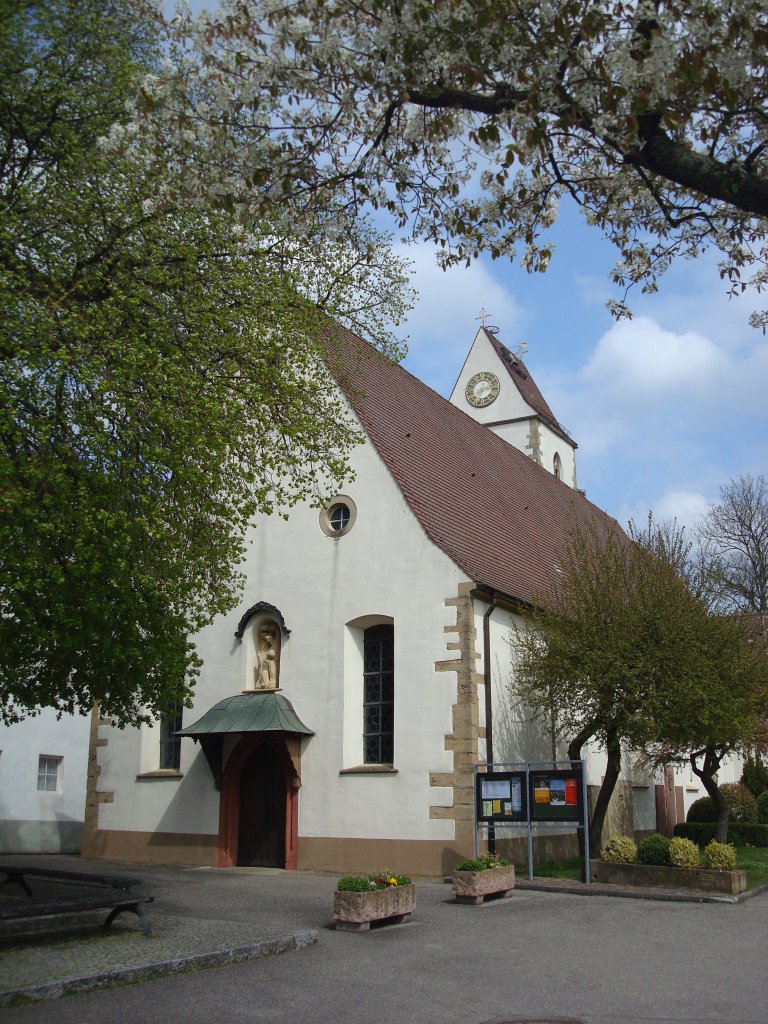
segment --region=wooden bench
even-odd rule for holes
[[[0,864],[0,888],[15,884],[24,890],[25,898],[0,898],[0,923],[19,920],[55,917],[104,910],[110,910],[103,927],[108,927],[117,916],[124,912],[134,913],[140,920],[145,935],[151,935],[151,924],[141,905],[153,902],[154,896],[136,894],[130,890],[143,882],[137,879],[44,868]],[[35,890],[52,888],[55,892],[35,896]]]

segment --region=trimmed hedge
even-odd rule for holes
[[[768,825],[736,822],[729,821],[728,828],[728,842],[738,846],[750,845],[756,847],[768,847]],[[690,839],[700,846],[706,846],[715,836],[715,824],[687,822],[675,824],[674,829],[674,835]]]
[[[686,818],[687,823],[712,823],[716,822],[717,814],[713,800],[708,796],[704,796],[694,801],[689,808]]]

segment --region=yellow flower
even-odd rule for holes
[[[398,883],[396,878],[394,877],[390,877],[389,880],[389,885],[392,886],[397,886]]]

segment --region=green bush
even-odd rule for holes
[[[371,887],[370,880],[367,876],[345,876],[338,879],[337,886],[337,891],[370,891]]]
[[[749,789],[756,798],[768,790],[768,766],[759,758],[755,759],[748,757],[744,764],[742,776],[740,781]]]
[[[631,863],[635,861],[637,857],[637,846],[632,838],[622,835],[614,835],[609,838],[602,848],[602,860],[613,863]]]
[[[733,870],[736,865],[736,851],[733,845],[729,844],[723,844],[712,840],[705,848],[702,856],[704,867],[719,870]]]
[[[475,871],[488,870],[495,867],[507,867],[512,863],[508,860],[500,857],[494,853],[485,853],[476,858],[470,858],[460,862],[455,865],[454,870],[461,871]]]
[[[748,787],[740,783],[726,783],[719,787],[730,809],[730,818],[736,822],[745,823],[756,823],[758,819],[757,804],[754,796]]]
[[[750,789],[740,783],[725,783],[719,789],[730,809],[730,820],[736,822],[753,823],[758,821],[756,800]],[[687,813],[686,821],[696,823],[715,823],[717,819],[717,814],[714,803],[710,797],[702,797],[692,803]]]
[[[710,797],[706,796],[696,800],[691,804],[686,817],[686,821],[692,823],[715,823],[717,819],[717,815],[714,803]]]
[[[669,855],[670,839],[658,833],[656,833],[640,841],[637,847],[637,859],[642,863],[650,865],[669,865]]]
[[[768,824],[758,824],[729,822],[727,836],[729,842],[737,846],[750,846],[764,848],[768,847]],[[693,840],[698,846],[704,846],[714,838],[716,825],[709,823],[698,823],[689,822],[677,824],[674,828],[674,834]]]
[[[765,790],[757,799],[758,820],[760,824],[768,825],[768,790]]]
[[[699,866],[700,858],[699,848],[694,841],[678,836],[676,836],[671,839],[669,847],[669,862],[674,866],[686,868],[694,868]]]

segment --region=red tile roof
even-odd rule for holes
[[[565,484],[353,334],[338,327],[329,352],[329,363],[371,442],[386,465],[426,534],[471,580],[530,604],[543,596],[563,555],[572,524],[601,529],[618,529],[617,523],[575,490]]]
[[[487,328],[483,328],[489,341],[506,368],[510,377],[524,400],[545,422],[549,426],[565,440],[573,446],[578,447],[565,429],[558,421],[523,362],[499,341],[497,337]]]

